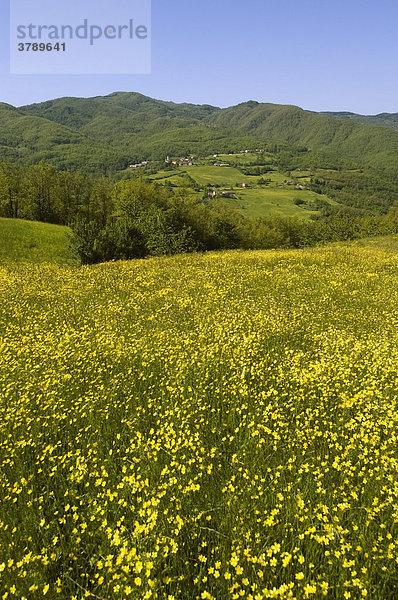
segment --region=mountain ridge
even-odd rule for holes
[[[374,115],[364,115],[351,112],[347,111],[335,112],[324,111],[318,114],[323,114],[335,118],[351,120],[359,123],[391,128],[398,131],[398,113],[389,113],[385,112]]]
[[[178,103],[154,99],[136,92],[114,92],[107,95],[88,98],[64,97],[18,107],[0,102],[0,159],[12,159],[21,161],[36,162],[43,159],[60,168],[83,168],[89,171],[104,170],[115,171],[125,168],[129,162],[145,159],[162,161],[166,155],[207,154],[239,148],[240,144],[259,145],[269,142],[277,142],[316,151],[327,151],[363,166],[371,165],[379,167],[397,168],[398,136],[395,125],[398,130],[398,115],[384,113],[370,118],[349,112],[331,113],[308,111],[297,106],[266,103],[250,100],[231,107],[221,108],[207,104]],[[371,120],[365,123],[359,122],[361,118]],[[389,126],[379,124],[388,122]]]

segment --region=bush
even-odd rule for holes
[[[95,222],[76,221],[72,226],[72,233],[70,241],[70,245],[73,251],[77,253],[81,260],[82,264],[93,264],[113,260],[126,260],[134,258],[141,258],[148,254],[143,237],[136,227],[127,221],[117,221],[109,223],[104,229],[100,229]]]

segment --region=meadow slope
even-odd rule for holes
[[[330,247],[305,251],[230,252],[106,264],[89,267],[14,264],[0,266],[0,596],[9,599],[151,599],[168,600],[217,599],[310,598],[390,600],[397,597],[398,532],[397,367],[398,245],[396,239],[380,243]]]
[[[69,236],[72,232],[68,227],[35,221],[16,219],[0,218],[0,264],[12,261],[18,262],[66,264],[75,265],[79,262],[77,258],[69,247]]]

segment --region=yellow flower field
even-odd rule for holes
[[[398,251],[389,248],[344,246],[303,251],[229,252],[107,264],[80,268],[51,265],[12,265],[0,267],[0,598],[16,600],[57,599],[142,600],[311,598],[387,600],[397,598],[398,580],[398,389]]]

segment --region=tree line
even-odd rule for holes
[[[276,217],[247,218],[220,201],[216,206],[193,194],[189,187],[174,188],[149,182],[142,177],[118,181],[103,176],[95,177],[67,171],[56,171],[53,167],[42,162],[37,165],[22,167],[14,164],[0,163],[0,217],[28,219],[71,226],[71,245],[84,264],[115,260],[212,250],[239,249],[297,248],[335,241],[353,239],[370,235],[398,233],[398,208],[393,204],[385,214],[354,214],[343,211],[335,211],[316,220]]]

